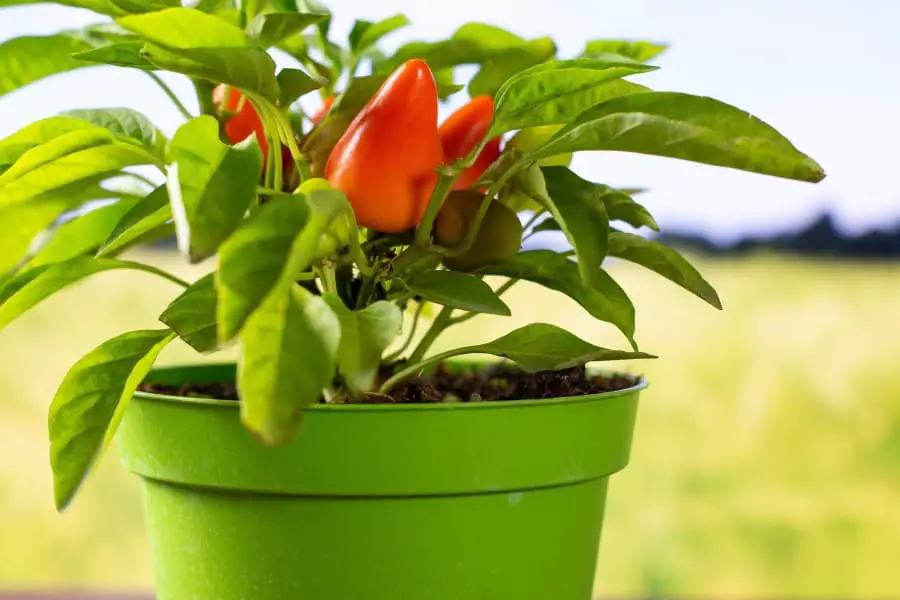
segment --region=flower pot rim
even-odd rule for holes
[[[626,395],[646,389],[650,385],[645,376],[639,375],[635,384],[627,388],[594,394],[535,399],[447,403],[443,402],[429,403],[363,404],[328,404],[318,403],[305,406],[304,411],[348,413],[393,413],[405,411],[424,411],[447,410],[451,411],[470,410],[509,409],[589,402]],[[240,409],[240,401],[180,396],[150,392],[139,391],[134,393],[135,399],[204,406],[236,410]],[[193,369],[224,371],[236,367],[236,363],[224,361],[204,363],[182,363],[152,368],[147,380],[151,381],[162,375],[177,373]],[[492,361],[468,358],[461,360],[447,360],[448,363],[461,365],[484,364]],[[588,366],[588,370],[594,374],[620,374],[616,371]]]

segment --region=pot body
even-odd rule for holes
[[[641,384],[619,392],[563,399],[492,403],[431,405],[316,405],[305,412],[303,428],[295,440],[277,448],[263,446],[241,426],[237,402],[181,398],[138,393],[128,408],[118,436],[123,464],[143,478],[145,510],[159,600],[587,600],[591,597],[608,477],[627,464]],[[232,364],[157,369],[151,380],[170,383],[227,380],[235,376]]]

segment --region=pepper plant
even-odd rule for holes
[[[657,272],[717,308],[722,306],[712,286],[676,251],[624,228],[659,229],[651,214],[628,191],[585,179],[568,168],[572,153],[603,150],[650,154],[811,182],[824,178],[821,168],[769,125],[741,110],[711,98],[651,89],[631,79],[657,69],[647,62],[665,49],[660,43],[590,40],[578,56],[560,56],[551,38],[526,39],[491,24],[466,23],[445,39],[407,43],[387,53],[381,39],[409,23],[401,14],[376,22],[356,20],[346,41],[333,35],[330,11],[310,0],[203,0],[188,8],[172,0],[64,0],[113,19],[80,30],[13,39],[0,45],[0,95],[56,73],[101,64],[144,71],[176,104],[186,120],[169,139],[143,115],[123,107],[72,111],[33,122],[0,143],[0,328],[52,294],[95,273],[133,268],[162,278],[180,288],[155,329],[125,332],[90,351],[67,373],[50,408],[49,427],[57,507],[64,509],[112,438],[129,400],[163,348],[177,338],[204,354],[235,344],[241,349],[237,377],[242,423],[268,445],[288,442],[301,427],[303,407],[316,402],[356,402],[372,394],[389,395],[394,384],[440,361],[463,354],[486,354],[509,359],[528,372],[555,370],[594,361],[647,358],[634,339],[634,306],[602,265],[608,256],[631,261]],[[510,315],[501,295],[518,281],[529,281],[568,295],[595,318],[618,327],[629,350],[603,349],[548,323],[531,323],[493,341],[427,355],[433,343],[447,328],[480,314]],[[174,234],[185,260],[210,266],[208,275],[189,283],[151,264],[122,257],[129,248]],[[561,230],[571,249],[520,251],[522,237],[541,230]],[[187,77],[196,91],[200,114],[192,114],[158,75],[162,71]],[[465,89],[472,99],[440,125],[437,105]],[[298,99],[316,94],[321,108],[307,115]],[[269,53],[277,49],[294,62],[279,70]],[[467,82],[457,80],[459,65],[477,66]],[[484,277],[505,278],[495,290]]]

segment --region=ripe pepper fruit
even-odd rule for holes
[[[236,114],[226,121],[224,129],[228,140],[233,144],[240,142],[255,133],[265,161],[268,154],[268,143],[263,124],[255,108],[249,100],[245,100],[242,94],[237,90],[224,84],[220,84],[213,91],[213,102],[220,107]]]
[[[397,233],[413,228],[420,222],[438,178],[436,170],[444,159],[437,133],[437,90],[433,75],[424,60],[412,59],[398,67],[357,115],[332,150],[325,167],[325,177],[333,186],[346,194],[353,208],[360,226],[387,233]]]
[[[440,127],[438,132],[447,164],[465,157],[484,137],[487,133],[493,118],[494,105],[492,96],[482,95],[473,98],[465,105],[449,116]],[[472,166],[464,170],[452,185],[454,190],[468,189],[479,179],[484,172],[500,155],[500,136],[488,141]]]
[[[527,154],[535,150],[545,143],[563,127],[563,125],[545,125],[525,128],[516,133],[508,142],[507,147],[511,149],[515,149]],[[537,166],[567,166],[571,163],[572,157],[572,153],[557,155],[544,158],[537,161]]]
[[[516,214],[500,202],[492,200],[482,221],[476,237],[470,248],[463,254],[455,257],[445,256],[443,262],[445,267],[452,270],[464,272],[474,272],[489,264],[504,262],[516,254],[520,249],[523,232],[522,224]],[[437,217],[434,231],[437,244],[448,248],[454,248],[461,244],[472,223],[484,197],[480,192],[467,191],[450,192]]]
[[[330,109],[334,102],[336,98],[334,95],[329,97],[325,98],[321,106],[314,112],[310,118],[313,124],[318,124],[325,115]]]

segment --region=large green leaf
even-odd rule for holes
[[[126,333],[106,341],[79,360],[65,376],[50,406],[48,419],[55,502],[58,511],[66,508],[112,440],[130,399],[161,351],[175,335],[167,330],[146,330]]]
[[[585,56],[615,54],[623,56],[641,62],[645,62],[650,60],[662,53],[668,48],[668,44],[645,41],[617,40],[604,39],[588,41],[582,54]]]
[[[410,291],[426,300],[456,309],[474,312],[507,316],[511,314],[509,307],[501,300],[488,284],[476,276],[460,272],[443,270],[435,270],[418,274],[405,283]]]
[[[217,310],[218,334],[221,341],[230,340],[241,330],[248,318],[276,288],[285,288],[318,260],[333,253],[341,247],[347,245],[349,237],[357,235],[352,210],[340,192],[318,191],[307,196],[291,195],[273,197],[255,212],[220,248],[217,284],[219,299]]]
[[[373,22],[365,20],[356,20],[349,35],[350,50],[358,54],[364,52],[387,35],[397,30],[410,24],[408,18],[402,14],[397,14],[377,22]]]
[[[28,150],[0,176],[0,208],[31,200],[77,182],[101,176],[108,176],[130,166],[146,164],[157,164],[157,160],[148,150],[133,143],[122,141],[109,131],[101,128],[92,127],[70,131]]]
[[[661,275],[702,299],[716,308],[722,309],[722,303],[716,291],[689,262],[675,250],[657,242],[636,235],[618,231],[612,231],[609,238],[609,254],[643,266]]]
[[[57,4],[90,10],[107,16],[118,17],[130,14],[136,14],[155,11],[178,5],[178,0],[51,0]],[[0,0],[0,8],[11,6],[42,3],[48,0]]]
[[[531,281],[553,290],[566,294],[577,302],[595,318],[615,325],[629,340],[634,346],[635,314],[633,305],[624,291],[606,272],[600,269],[593,286],[588,286],[583,283],[576,263],[557,253],[549,250],[534,250],[521,253],[507,261],[485,267],[482,272],[488,275],[499,275]]]
[[[606,256],[609,231],[609,217],[599,189],[592,183],[581,178],[567,168],[557,166],[542,168],[547,191],[546,207],[559,225],[575,251],[582,280],[589,287],[593,285],[601,272],[599,268]]]
[[[214,274],[210,273],[195,282],[173,301],[168,306],[160,316],[160,320],[178,334],[179,337],[196,350],[202,353],[214,351],[218,348],[218,344],[215,318],[216,314],[217,295],[215,285]]]
[[[555,56],[557,49],[555,44],[551,38],[546,37],[528,41],[525,45],[514,47],[486,59],[478,72],[469,83],[468,89],[470,96],[485,95],[494,96],[505,82],[513,76],[531,67],[549,60]]]
[[[530,156],[532,160],[570,152],[590,150],[609,150],[663,156],[817,183],[826,175],[817,163],[794,147],[791,142],[770,126],[746,112],[711,98],[671,92],[649,92],[614,98],[582,113]]]
[[[180,127],[173,138],[168,151],[169,166],[167,187],[172,208],[180,250],[193,262],[198,262],[214,254],[220,245],[238,226],[256,196],[257,181],[262,170],[262,153],[254,136],[234,146],[223,143],[219,137],[219,125],[214,117],[206,115],[191,120]]]
[[[150,42],[144,49],[145,58],[159,67],[192,76],[230,84],[246,90],[258,92],[273,102],[278,98],[278,86],[275,76],[275,64],[271,57],[244,31],[213,15],[207,14],[195,9],[178,7],[147,14],[129,16],[119,19],[119,24]]]
[[[248,34],[261,46],[265,48],[276,45],[286,39],[299,33],[311,25],[318,23],[327,19],[330,15],[323,13],[274,12],[261,14],[255,17],[247,27]]]
[[[400,47],[393,56],[378,67],[378,72],[390,72],[407,60],[414,58],[424,59],[434,71],[465,64],[478,64],[513,47],[523,46],[527,43],[524,39],[501,28],[481,23],[467,23],[459,28],[450,38],[435,42],[412,42]]]
[[[272,294],[248,320],[240,335],[241,355],[237,376],[237,383],[241,401],[241,417],[244,424],[267,444],[281,444],[291,439],[299,429],[303,408],[319,400],[325,387],[330,384],[335,371],[336,358],[342,330],[338,318],[325,300],[294,284]]]
[[[82,51],[74,54],[73,58],[81,62],[85,66],[91,66],[90,63],[103,64],[132,68],[148,71],[158,70],[157,66],[147,60],[143,55],[144,41],[120,41]]]
[[[402,326],[402,314],[400,308],[388,301],[378,301],[360,310],[351,311],[337,295],[327,294],[323,297],[331,307],[340,322],[340,342],[337,353],[338,370],[348,385],[355,393],[371,391],[374,387],[383,352],[395,340]]]
[[[102,109],[86,109],[67,111],[59,116],[78,119],[92,124],[108,131],[114,135],[118,140],[132,142],[144,147],[152,154],[161,161],[164,159],[165,148],[168,141],[162,132],[144,115],[136,111],[126,108],[106,108]]]
[[[56,263],[92,253],[101,247],[122,217],[138,203],[137,199],[125,198],[113,203],[88,211],[64,223],[53,231],[47,242],[28,260],[25,267],[30,268],[44,264]]]
[[[100,259],[82,256],[67,261],[37,267],[23,271],[5,281],[0,291],[0,330],[6,327],[9,323],[53,294],[92,275],[109,270],[124,269],[138,270],[154,274],[172,280],[170,275],[154,267],[136,262],[107,259]]]
[[[139,243],[154,241],[174,234],[175,230],[172,220],[172,212],[167,190],[165,186],[160,186],[142,199],[120,218],[98,252],[97,257],[112,257]]]
[[[103,188],[100,184],[101,178],[95,178],[68,185],[49,193],[33,198],[28,202],[5,206],[0,206],[0,243],[0,274],[5,273],[19,264],[27,254],[37,236],[48,227],[63,213],[76,208],[89,201],[114,198],[114,194]]]
[[[67,133],[78,130],[90,130],[96,127],[92,124],[83,120],[67,117],[50,117],[32,123],[0,141],[0,173],[1,175],[23,155],[30,150],[45,143],[55,139]]]
[[[490,135],[499,135],[508,131],[525,127],[566,123],[596,104],[620,96],[648,91],[646,87],[620,80],[624,77],[653,70],[657,68],[623,58],[615,59],[595,59],[584,58],[541,63],[506,81],[496,93],[495,115]]]
[[[607,349],[593,345],[558,327],[545,323],[533,323],[513,331],[488,343],[456,348],[433,356],[396,374],[384,384],[380,391],[385,392],[405,377],[427,365],[436,363],[452,357],[471,354],[487,354],[512,360],[521,368],[528,372],[534,372],[564,369],[596,361],[611,361],[656,358],[652,355],[641,352],[631,352]]]
[[[85,67],[90,65],[71,57],[75,53],[86,51],[93,47],[83,36],[72,32],[62,32],[57,34],[46,36],[25,36],[11,39],[0,44],[0,73],[4,74],[0,80],[0,96],[26,86],[53,75]]]

